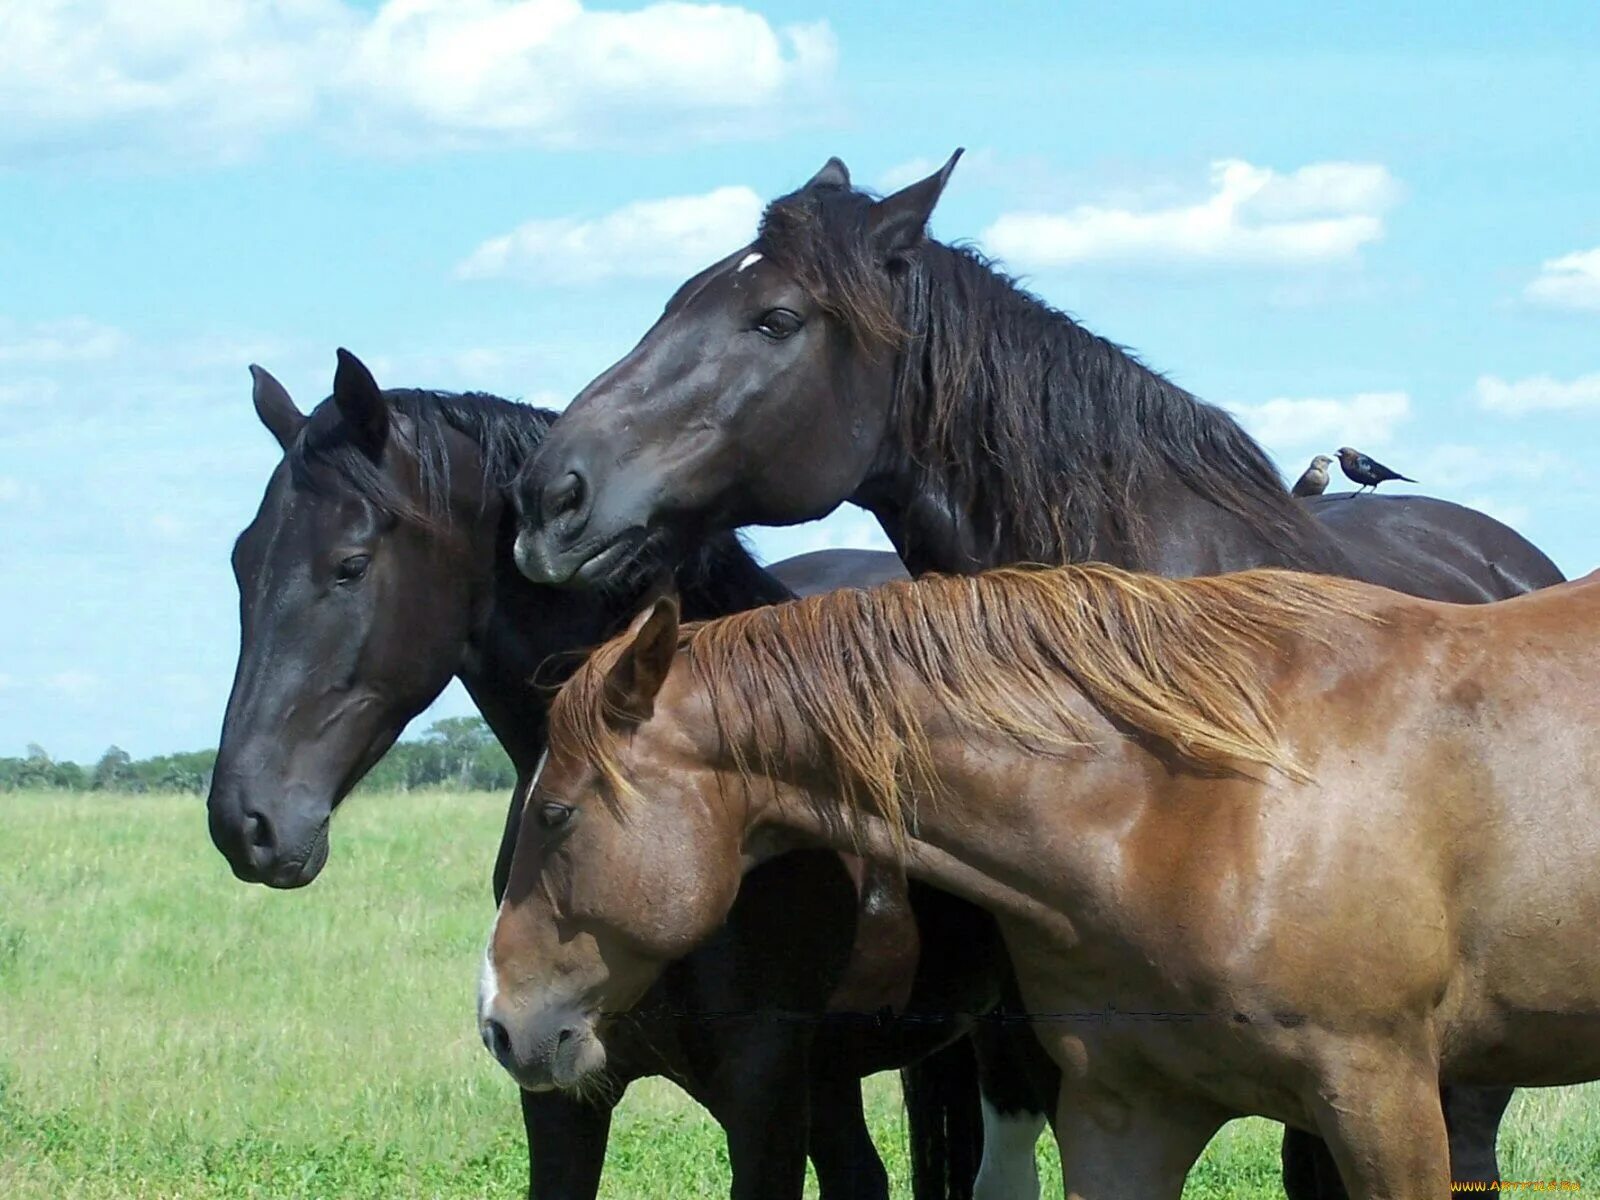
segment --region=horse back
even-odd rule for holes
[[[1422,496],[1386,496],[1343,493],[1312,498],[1305,501],[1324,528],[1336,539],[1355,577],[1415,595],[1466,604],[1502,599],[1563,582],[1563,575],[1553,562],[1528,540],[1489,515],[1450,502]]]

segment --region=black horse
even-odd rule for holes
[[[1016,285],[974,250],[929,239],[926,224],[957,158],[938,172],[880,201],[853,188],[843,163],[832,159],[802,189],[768,206],[756,241],[684,283],[638,346],[584,389],[531,461],[519,489],[518,565],[535,581],[571,585],[597,584],[643,561],[670,558],[710,530],[815,519],[847,500],[874,512],[912,572],[972,570],[1022,560],[1052,563],[1095,560],[1177,576],[1276,565],[1352,576],[1423,596],[1465,602],[1489,601],[1561,581],[1555,565],[1514,531],[1471,509],[1422,497],[1364,497],[1302,503],[1290,496],[1269,459],[1227,414],[1195,398]],[[1510,1092],[1447,1095],[1456,1179],[1495,1178],[1494,1134]],[[1321,1143],[1292,1130],[1285,1140],[1286,1183],[1294,1196],[1339,1196],[1343,1190]],[[1054,1110],[1049,1085],[1027,1105],[1037,1113]],[[990,1070],[986,1085],[997,1090],[1016,1072]],[[1024,1061],[1038,1056],[1015,1040],[1008,1051]]]
[[[553,414],[487,396],[379,389],[360,362],[342,355],[333,396],[306,418],[267,372],[255,370],[255,409],[285,450],[255,519],[238,540],[233,559],[241,594],[242,645],[208,808],[213,839],[241,879],[290,888],[311,882],[326,860],[332,810],[452,676],[460,677],[515,764],[520,778],[493,878],[499,900],[526,784],[543,750],[545,706],[577,653],[603,639],[637,608],[634,591],[599,600],[528,583],[510,562],[514,522],[504,488],[547,430]],[[961,1023],[918,1019],[932,1009],[983,1007],[918,961],[918,922],[948,927],[945,897],[918,887],[909,902],[902,878],[825,852],[803,851],[780,857],[752,874],[723,933],[670,970],[626,1029],[611,1092],[582,1100],[559,1094],[522,1094],[531,1170],[530,1194],[544,1200],[593,1197],[598,1187],[612,1109],[630,1080],[657,1073],[675,1079],[712,1112],[727,1130],[736,1197],[800,1196],[808,1146],[825,1196],[883,1199],[888,1184],[862,1117],[860,1077],[918,1060],[959,1035]],[[708,617],[846,583],[866,585],[905,574],[893,554],[819,551],[762,571],[731,534],[707,540],[676,570],[674,583],[686,608]],[[933,1078],[971,1066],[936,1054],[919,1069]],[[954,978],[966,986],[970,962]]]

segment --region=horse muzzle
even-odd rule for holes
[[[480,1035],[487,1050],[525,1091],[571,1090],[604,1070],[607,1054],[590,1018],[564,1005],[533,1012],[507,1010],[493,1001],[479,1014]]]
[[[306,804],[264,805],[225,784],[214,786],[208,801],[208,822],[212,841],[229,863],[237,879],[280,889],[304,887],[315,879],[325,865],[329,854],[329,807]]]

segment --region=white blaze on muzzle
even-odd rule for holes
[[[478,1015],[480,1024],[486,1018],[500,991],[497,972],[493,959],[493,945],[499,922],[505,908],[505,902],[503,898],[492,921],[481,965],[478,993]],[[540,756],[523,796],[523,812],[531,801],[548,758],[548,749]]]

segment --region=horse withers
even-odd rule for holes
[[[1541,1087],[1600,1078],[1600,741],[1600,576],[1492,606],[1451,606],[1331,578],[1268,570],[1177,581],[1091,566],[923,580],[825,596],[680,629],[673,603],[660,600],[576,673],[553,705],[548,761],[528,800],[505,899],[487,949],[478,1014],[487,1045],[525,1088],[580,1088],[606,1061],[608,1031],[662,966],[716,929],[749,866],[798,843],[856,848],[969,898],[999,920],[1036,1033],[1062,1074],[1053,1119],[1068,1198],[1179,1200],[1186,1173],[1217,1128],[1236,1115],[1262,1114],[1324,1137],[1353,1200],[1436,1200],[1451,1190],[1440,1082]]]

